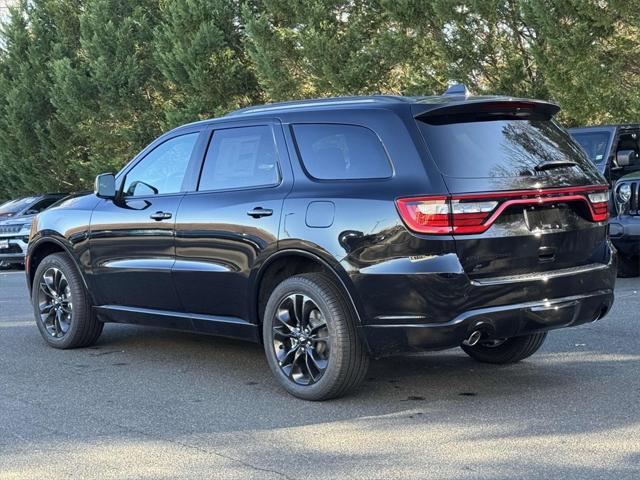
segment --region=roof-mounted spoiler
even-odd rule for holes
[[[479,115],[489,119],[493,117],[535,117],[549,119],[559,112],[560,108],[557,104],[544,101],[503,97],[471,97],[464,100],[432,103],[415,104],[413,108],[414,117],[424,120],[440,117],[454,117],[470,115]]]

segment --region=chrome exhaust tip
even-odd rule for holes
[[[464,345],[469,346],[475,346],[481,340],[482,336],[482,332],[478,330],[472,332],[469,337],[465,340],[463,342]]]

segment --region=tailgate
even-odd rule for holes
[[[440,108],[416,119],[430,155],[425,161],[433,161],[441,172],[451,195],[435,199],[421,198],[427,204],[414,208],[421,222],[439,220],[440,234],[448,233],[454,236],[459,257],[467,274],[473,278],[517,275],[563,269],[606,261],[606,250],[608,207],[608,188],[604,179],[568,134],[550,118],[554,111],[531,104],[501,101],[467,105],[462,109],[458,104],[454,109]],[[412,203],[408,198],[405,208]]]

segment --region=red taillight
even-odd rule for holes
[[[462,202],[454,197],[440,196],[420,197],[397,199],[397,205],[401,216],[409,228],[419,233],[436,234],[465,233],[480,233],[486,230],[484,222],[498,204],[496,200],[473,201],[466,201]]]
[[[587,196],[589,199],[592,209],[592,217],[594,221],[604,221],[608,219],[609,215],[609,194],[608,189],[607,191],[593,192],[588,194]]]
[[[449,199],[445,196],[433,196],[431,197],[420,197],[397,199],[396,203],[401,216],[409,228],[416,232],[430,234],[445,234],[450,233],[450,218]]]
[[[536,205],[561,202],[582,202],[587,204],[592,221],[600,222],[608,219],[608,192],[605,186],[579,187],[502,192],[486,194],[470,194],[447,196],[433,196],[402,198],[396,201],[399,212],[406,225],[415,232],[429,234],[476,234],[485,232],[505,209],[513,205]]]
[[[483,233],[489,226],[485,226],[487,219],[496,208],[499,202],[492,199],[461,199],[454,196],[450,200],[451,207],[452,233],[459,234],[464,234]]]

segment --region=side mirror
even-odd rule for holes
[[[97,197],[105,199],[115,199],[116,195],[115,175],[111,173],[105,173],[97,176],[95,182],[94,192]]]
[[[635,164],[638,158],[638,155],[636,151],[632,150],[621,150],[616,153],[616,162],[619,167],[625,167]]]

